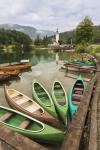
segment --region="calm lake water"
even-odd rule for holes
[[[20,74],[19,77],[14,78],[9,81],[4,83],[0,83],[0,105],[7,106],[9,107],[6,101],[4,94],[4,87],[3,89],[4,84],[8,84],[7,85],[16,89],[25,94],[31,98],[32,98],[32,80],[35,79],[36,79],[44,85],[47,90],[51,93],[51,90],[53,82],[55,79],[59,79],[62,83],[68,95],[69,93],[69,91],[72,84],[73,79],[69,77],[66,77],[66,73],[60,69],[63,63],[63,60],[68,60],[75,59],[76,57],[75,53],[66,52],[57,54],[52,51],[42,50],[36,50],[31,53],[33,54],[25,54],[17,56],[10,54],[7,56],[1,56],[0,54],[0,61],[1,65],[5,65],[1,63],[10,63],[15,62],[21,59],[29,59],[32,64],[32,66],[31,70],[26,71]],[[55,59],[58,59],[59,56],[59,61],[57,65]],[[59,149],[56,147],[51,147],[51,149]],[[83,75],[89,77],[88,73]]]
[[[9,57],[7,56],[3,56],[0,60],[1,65],[4,65],[1,63],[15,62],[21,58],[26,59],[30,59],[31,64],[32,62],[32,66],[31,70],[26,71],[22,73],[17,77],[12,79],[9,81],[4,83],[0,83],[0,92],[1,96],[0,101],[0,105],[8,106],[4,95],[4,87],[3,89],[4,84],[6,84],[11,87],[16,88],[14,89],[18,90],[23,93],[32,98],[32,80],[35,79],[36,79],[44,85],[47,90],[51,93],[51,90],[53,82],[55,79],[59,79],[61,81],[65,88],[68,95],[73,79],[72,78],[66,77],[66,75],[64,71],[60,71],[61,65],[62,67],[63,60],[69,60],[73,58],[73,56],[76,57],[75,54],[71,53],[67,52],[69,53],[63,52],[65,53],[59,53],[59,62],[57,66],[56,61],[56,59],[55,61],[56,55],[53,51],[41,50],[36,50],[32,52],[32,54],[28,54],[21,56],[17,57],[11,54],[10,53]]]

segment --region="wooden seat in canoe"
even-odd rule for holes
[[[14,113],[9,112],[4,115],[0,117],[0,121],[2,121],[2,122],[10,118],[13,114]]]
[[[75,105],[80,105],[80,101],[74,101],[73,99],[72,103]]]
[[[15,102],[19,105],[25,104],[24,103],[29,101],[30,100],[23,97],[22,99],[19,99]]]
[[[84,95],[74,94],[72,96],[73,99],[81,99],[83,96]]]
[[[74,94],[77,94],[82,95],[83,93],[83,91],[74,90]]]
[[[21,104],[21,106],[26,108],[27,107],[31,105],[32,105],[32,100],[31,102],[30,100],[26,102]]]
[[[41,108],[39,107],[38,106],[33,104],[34,105],[31,105],[26,108],[27,110],[27,111],[31,112],[35,112]]]
[[[19,127],[23,129],[27,128],[31,122],[29,122],[31,121],[27,119],[21,123]]]
[[[58,100],[58,104],[63,105],[67,104],[66,103],[65,99],[61,99],[63,100]]]
[[[79,88],[77,87],[75,88],[74,89],[74,90],[81,91],[85,90],[83,88]]]
[[[21,94],[17,93],[13,93],[15,94],[11,94],[10,97],[13,98]]]

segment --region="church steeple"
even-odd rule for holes
[[[56,34],[56,43],[59,44],[59,32],[57,27]]]
[[[56,33],[60,33],[58,31],[58,26],[56,32]]]

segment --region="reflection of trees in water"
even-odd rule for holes
[[[31,56],[31,52],[19,53],[21,52],[8,53],[4,53],[4,52],[0,54],[0,63],[5,63],[18,62],[22,59],[29,59]]]
[[[50,62],[55,60],[55,55],[56,55],[55,53],[48,50],[45,50],[37,49],[30,52],[30,51],[25,52],[19,51],[15,51],[12,53],[3,53],[5,52],[0,53],[0,63],[5,63],[18,62],[22,59],[30,59],[30,62],[34,65],[38,64],[40,62]],[[72,61],[73,57],[76,57],[75,52],[74,54],[72,53],[63,52],[62,54],[62,52],[57,55],[59,55],[59,59],[62,60],[69,60],[71,59]]]
[[[32,64],[35,65],[39,63],[40,62],[48,62],[54,60],[54,53],[49,53],[49,51],[48,50],[44,50],[38,49],[37,51],[37,48],[34,52],[34,53],[30,59]]]

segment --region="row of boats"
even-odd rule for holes
[[[68,69],[69,70],[79,71],[86,72],[96,71],[96,65],[94,61],[85,61],[75,60],[73,61],[64,61],[64,67]]]
[[[75,113],[78,109],[83,96],[83,92],[85,91],[86,86],[83,80],[82,76],[78,76],[78,78],[74,81],[70,90],[70,92],[69,97],[68,97],[65,89],[60,81],[56,80],[53,83],[51,94],[51,96],[48,92],[43,86],[42,84],[35,80],[33,80],[32,85],[32,91],[33,99],[32,99],[20,92],[12,88],[8,88],[6,85],[4,88],[5,96],[9,105],[14,109],[11,109],[6,107],[0,106],[0,123],[4,125],[12,130],[30,138],[41,143],[52,143],[50,144],[60,143],[63,141],[65,133],[68,128],[69,121],[68,116],[72,119]]]
[[[19,64],[15,64],[6,66],[0,66],[0,81],[8,80],[10,77],[16,76],[25,69],[31,68],[32,65],[29,63],[17,63]]]

